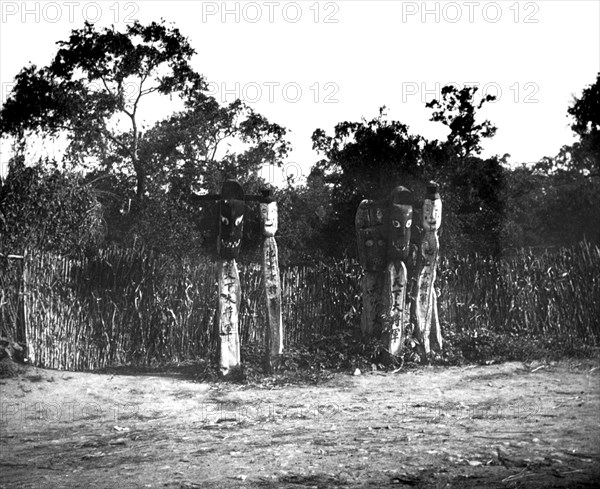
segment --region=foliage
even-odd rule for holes
[[[412,183],[422,177],[423,171],[420,158],[421,137],[408,134],[408,126],[398,121],[390,121],[386,119],[385,106],[379,109],[379,116],[369,121],[363,118],[360,122],[341,122],[334,127],[334,136],[328,136],[324,130],[320,129],[315,130],[312,136],[313,148],[326,156],[316,166],[312,174],[315,178],[320,177],[331,190],[331,214],[327,225],[323,228],[321,241],[328,254],[337,258],[348,256],[355,256],[355,243],[354,216],[361,200],[385,198],[393,188],[401,184],[410,188]]]
[[[355,372],[357,368],[362,373],[411,367],[416,365],[416,356],[409,349],[401,357],[390,363],[383,353],[383,346],[381,341],[370,338],[366,340],[353,331],[343,331],[328,335],[313,335],[308,341],[286,348],[279,361],[279,365],[272,373],[264,368],[264,354],[260,344],[242,345],[242,361],[245,381],[266,384],[281,385],[313,383],[320,383],[329,380],[334,372]]]
[[[444,354],[440,362],[449,365],[459,365],[467,363],[477,363],[488,364],[509,361],[556,360],[567,357],[598,357],[599,349],[590,344],[583,338],[568,342],[564,337],[551,336],[546,338],[524,332],[519,333],[502,331],[494,331],[482,327],[464,331],[457,331],[453,329],[446,331]]]
[[[7,358],[18,361],[23,362],[27,359],[23,355],[25,349],[23,345],[8,338],[3,336],[4,337],[0,337],[0,360]]]
[[[11,161],[8,174],[0,189],[0,247],[12,253],[23,253],[27,249],[51,251],[68,255],[96,249],[101,242],[105,232],[105,225],[97,192],[77,174],[60,172],[56,168],[49,171],[50,162],[40,163],[31,167],[25,167],[22,158],[17,157]]]
[[[433,100],[425,105],[433,110],[431,120],[445,124],[450,130],[446,143],[456,150],[458,156],[464,158],[481,152],[481,141],[485,138],[490,138],[495,135],[497,128],[488,120],[478,124],[475,120],[476,112],[486,103],[495,101],[496,97],[488,94],[480,100],[479,104],[475,106],[474,97],[479,88],[466,86],[459,90],[455,86],[447,85],[441,89],[441,101]]]
[[[288,266],[304,263],[314,263],[325,259],[327,251],[323,241],[332,214],[331,195],[331,190],[325,183],[322,174],[314,170],[309,176],[305,185],[301,186],[290,185],[275,192],[275,197],[278,203],[279,223],[279,230],[277,236],[280,266]]]
[[[452,254],[476,251],[483,253],[498,253],[500,249],[500,237],[503,206],[500,197],[503,186],[503,159],[497,158],[480,159],[477,155],[481,150],[481,140],[494,136],[496,129],[488,120],[477,124],[475,117],[478,110],[486,103],[494,100],[493,96],[485,96],[479,103],[475,102],[476,87],[466,87],[460,90],[448,85],[442,91],[442,100],[427,104],[433,111],[431,120],[447,125],[451,129],[446,141],[428,141],[420,136],[409,135],[407,126],[398,121],[385,120],[385,108],[381,108],[378,117],[370,121],[344,122],[335,126],[334,136],[329,136],[320,128],[313,133],[313,148],[325,155],[313,171],[313,175],[319,175],[331,189],[331,217],[322,229],[321,242],[332,257],[355,256],[354,216],[361,199],[384,199],[395,186],[402,185],[412,190],[417,208],[424,197],[426,184],[432,180],[440,184],[444,207],[442,246],[444,251]]]
[[[504,205],[501,234],[501,239],[504,250],[520,249],[527,246],[542,247],[550,245],[543,229],[544,224],[549,224],[544,218],[544,200],[547,194],[545,189],[548,184],[548,176],[536,171],[530,167],[522,165],[504,173],[505,184],[501,190],[501,199]]]
[[[199,193],[218,193],[225,178],[236,178],[249,186],[247,192],[264,185],[258,174],[264,164],[280,165],[289,150],[285,128],[269,121],[239,100],[223,106],[207,93],[204,78],[191,68],[190,61],[195,51],[178,29],[156,22],[143,25],[134,21],[122,32],[86,23],[82,29],[73,30],[68,40],[59,42],[59,50],[50,64],[42,68],[27,66],[17,75],[14,88],[0,112],[0,125],[3,135],[14,137],[19,145],[26,147],[31,134],[41,138],[65,136],[69,144],[63,162],[67,168],[85,168],[88,173],[86,179],[104,190],[100,198],[108,228],[107,241],[126,245],[139,244],[169,253],[198,254],[207,237],[194,196]],[[175,102],[169,105],[171,114],[150,127],[143,117],[147,106],[159,106],[167,97]],[[164,225],[157,227],[154,215]],[[210,219],[209,232],[215,227]]]
[[[575,99],[573,103],[567,110],[568,115],[572,118],[571,128],[580,139],[572,145],[563,146],[555,158],[544,158],[538,163],[537,168],[549,174],[566,173],[597,180],[600,176],[600,73],[598,73],[595,83],[583,89],[581,96]]]
[[[419,144],[422,138],[408,134],[408,127],[398,121],[389,121],[385,119],[385,106],[379,109],[379,116],[369,121],[363,118],[361,122],[341,122],[334,127],[334,136],[329,136],[321,129],[317,129],[312,136],[314,149],[324,154],[327,159],[321,161],[316,167],[322,170],[328,183],[335,184],[341,194],[348,200],[352,198],[379,198],[380,195],[388,193],[401,181],[409,177],[415,177],[421,174],[419,158]]]
[[[189,60],[195,52],[177,29],[153,22],[145,27],[137,21],[128,25],[124,34],[108,27],[100,30],[87,21],[82,29],[73,30],[68,41],[57,42],[60,47],[54,59],[48,66],[39,69],[35,66],[26,67],[17,75],[15,87],[0,113],[1,132],[23,137],[27,131],[52,135],[66,131],[69,141],[68,155],[72,162],[84,163],[84,157],[92,157],[108,168],[123,162],[136,177],[136,198],[141,201],[145,197],[148,172],[145,161],[139,158],[138,150],[140,129],[138,112],[141,99],[154,93],[166,95],[200,89],[204,80],[190,68]],[[118,116],[127,117],[131,129],[124,131],[115,128]]]
[[[499,254],[501,247],[501,231],[504,214],[504,203],[501,198],[504,185],[505,172],[503,168],[504,158],[493,157],[485,159],[480,157],[482,140],[495,136],[496,127],[486,120],[480,123],[476,121],[477,112],[486,104],[494,101],[495,97],[488,95],[476,102],[477,87],[465,87],[460,90],[451,85],[442,88],[440,101],[433,100],[425,106],[432,109],[431,121],[440,122],[448,127],[450,131],[445,141],[426,141],[422,153],[424,166],[428,171],[428,178],[439,183],[444,207],[440,237],[442,253],[450,255],[478,252],[484,254]]]
[[[571,150],[572,162],[574,167],[582,174],[589,177],[600,177],[600,73],[598,73],[597,78],[594,84],[584,89],[582,94],[568,110],[568,114],[574,118],[575,120],[571,127],[574,132],[580,137],[580,141],[574,144]]]
[[[600,243],[600,73],[594,84],[584,89],[581,96],[567,110],[568,115],[573,118],[572,128],[579,138],[574,144],[563,146],[556,156],[542,158],[529,173],[523,169],[517,169],[518,175],[527,178],[530,187],[525,198],[524,208],[528,208],[528,226],[534,225],[535,236],[528,236],[529,239],[517,241],[517,245],[530,245],[543,244],[547,246],[557,246],[570,245],[584,239],[593,243]],[[508,221],[518,231],[518,220],[508,216]],[[505,197],[510,206],[514,208],[522,203],[513,203],[510,194]],[[514,186],[516,179],[512,178]]]

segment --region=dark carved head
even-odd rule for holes
[[[409,256],[410,234],[413,214],[412,199],[412,193],[406,188],[399,186],[392,191],[390,198],[390,205],[387,234],[388,240],[388,260],[393,261],[404,260]]]
[[[223,185],[221,191],[218,251],[221,258],[226,259],[234,259],[238,257],[243,233],[243,222],[245,206],[245,195],[242,187],[238,182],[231,180],[226,180]]]
[[[359,260],[366,271],[381,271],[385,269],[386,263],[386,247],[387,243],[385,235],[385,218],[386,210],[383,202],[376,202],[368,200],[363,200],[359,206],[355,219]]]

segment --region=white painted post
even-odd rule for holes
[[[223,376],[228,375],[232,369],[240,365],[239,317],[240,284],[239,276],[237,266],[235,259],[225,260],[219,260],[218,281],[219,296],[218,309],[219,333],[220,361],[220,371]]]
[[[264,239],[263,246],[263,260],[262,265],[267,307],[266,356],[267,367],[272,368],[274,364],[277,364],[280,356],[283,352],[283,327],[281,307],[281,286],[278,262],[278,251],[275,236],[278,224],[278,211],[276,201],[261,203],[260,208]]]
[[[434,335],[436,346],[441,348],[441,333],[437,316],[437,301],[435,295],[434,284],[436,276],[436,268],[439,250],[439,244],[438,231],[441,225],[442,209],[442,204],[437,185],[428,185],[426,197],[423,204],[422,218],[423,234],[420,251],[417,284],[417,290],[416,319],[417,323],[416,336],[420,343],[421,354],[427,356],[430,352],[430,340],[432,321],[437,322],[434,326]]]

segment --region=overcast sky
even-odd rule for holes
[[[66,40],[71,29],[81,28],[86,19],[99,25],[122,27],[135,19],[145,23],[162,18],[178,27],[198,52],[193,61],[195,68],[206,76],[214,96],[225,103],[241,97],[270,120],[289,128],[293,149],[284,172],[305,174],[319,156],[313,151],[310,136],[317,127],[332,133],[335,123],[376,117],[380,106],[387,105],[389,117],[407,124],[412,132],[430,138],[443,138],[446,133],[441,124],[429,122],[430,112],[424,104],[437,96],[446,83],[478,85],[481,93],[499,97],[480,114],[498,126],[497,136],[484,145],[484,156],[511,154],[510,163],[535,162],[574,140],[565,111],[584,87],[593,83],[600,68],[600,1],[475,1],[455,2],[349,1],[310,1],[293,2],[279,1],[252,2],[66,1],[37,2],[1,1],[0,74],[4,102],[17,72],[30,62],[41,66],[49,63],[56,51],[55,41]],[[142,113],[149,122],[165,115],[169,108],[154,105]],[[2,156],[4,166],[8,155],[4,145]]]

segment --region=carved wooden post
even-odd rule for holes
[[[239,366],[240,362],[239,317],[239,312],[238,307],[240,296],[240,284],[238,271],[235,259],[219,261],[218,276],[219,297],[218,310],[219,338],[219,350],[220,352],[219,363],[221,374],[225,376],[229,374],[231,369]]]
[[[433,342],[435,348],[441,349],[442,340],[437,311],[437,303],[434,286],[439,249],[439,239],[437,233],[441,224],[442,204],[437,185],[433,183],[427,187],[427,194],[423,204],[422,217],[423,235],[420,249],[417,282],[416,325],[416,336],[420,343],[419,349],[424,360],[430,352],[430,336],[432,332],[432,321],[433,323]]]
[[[263,278],[265,289],[267,305],[266,357],[267,369],[278,363],[279,358],[283,351],[283,328],[281,306],[281,287],[278,260],[278,251],[275,236],[278,225],[278,214],[277,203],[266,195],[265,202],[260,202],[260,211],[263,228],[264,241],[263,246]]]
[[[409,317],[405,308],[407,288],[407,273],[405,261],[408,257],[409,251],[413,209],[412,204],[412,193],[404,187],[397,187],[391,193],[387,235],[388,239],[387,256],[387,265],[383,290],[383,301],[385,315],[388,319],[387,330],[384,338],[389,354],[395,356],[399,354],[402,348],[404,334]]]
[[[218,252],[220,257],[218,283],[219,292],[218,315],[219,341],[220,358],[219,362],[222,375],[228,375],[232,369],[240,365],[239,316],[240,292],[240,283],[236,260],[238,256],[243,232],[244,205],[244,192],[240,184],[235,181],[229,180],[224,182],[221,193],[218,247]]]
[[[385,215],[387,210],[384,203],[364,199],[360,204],[355,217],[355,224],[357,236],[358,254],[360,262],[364,270],[362,285],[363,305],[361,320],[361,330],[364,335],[380,334],[382,326],[380,320],[382,312],[383,272],[386,266],[386,249],[387,241],[385,237]]]

